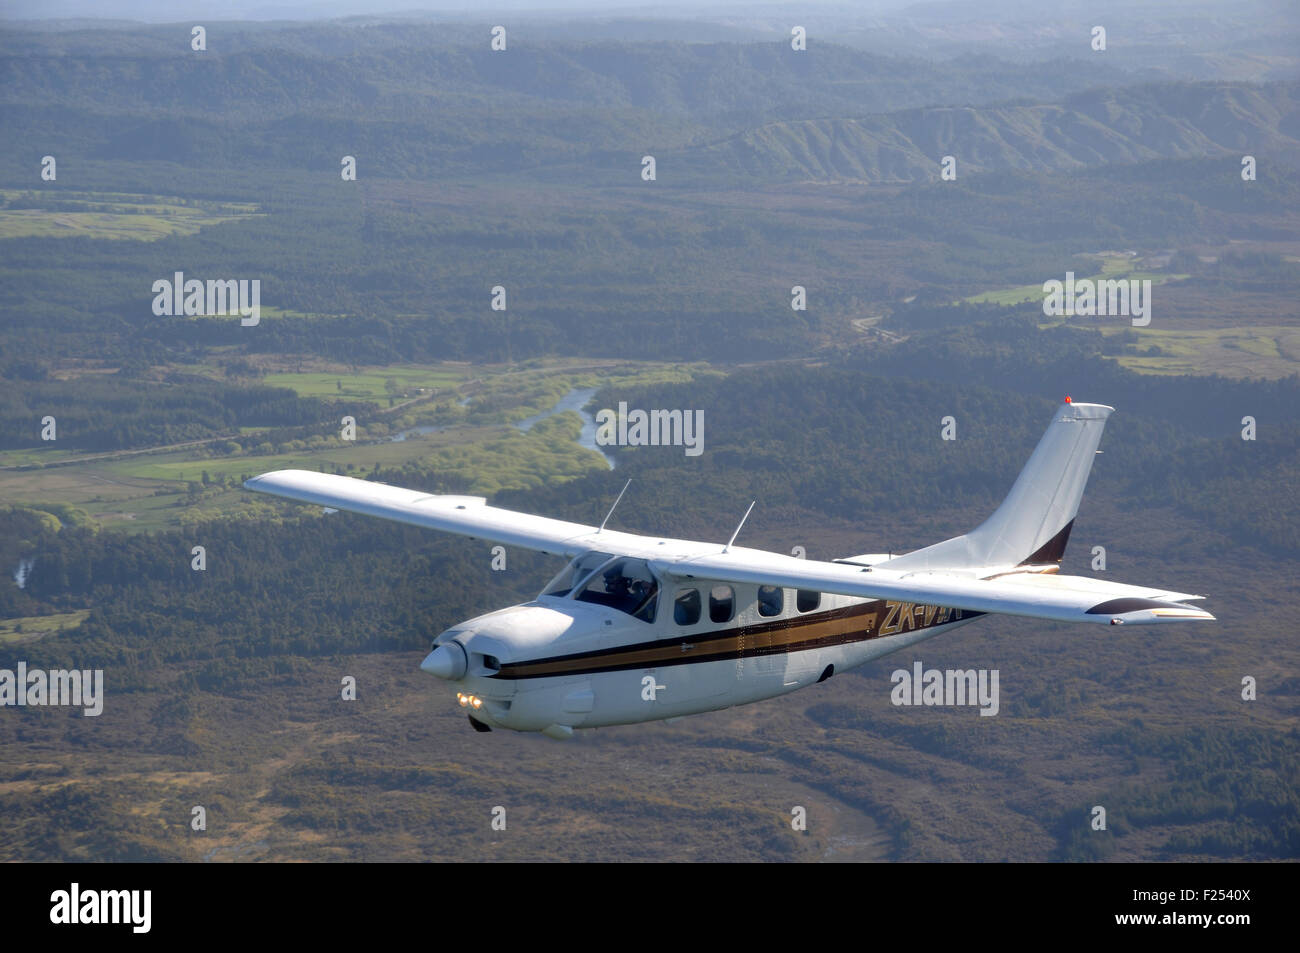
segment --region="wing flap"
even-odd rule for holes
[[[1025,587],[1035,587],[1059,591],[1073,591],[1095,595],[1102,598],[1117,598],[1121,597],[1144,598],[1169,602],[1179,602],[1205,599],[1202,595],[1178,592],[1170,590],[1125,584],[1099,578],[1020,571],[986,577],[997,581]]]

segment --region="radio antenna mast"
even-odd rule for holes
[[[604,528],[608,520],[621,500],[632,480],[628,479],[623,488],[614,502],[606,516],[598,528],[597,533],[600,533]]]
[[[723,553],[729,552],[730,547],[736,538],[755,505],[757,501],[752,501],[750,505],[727,544],[723,549]]]

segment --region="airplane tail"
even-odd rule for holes
[[[880,568],[910,571],[968,569],[1060,563],[1095,456],[1106,421],[1115,408],[1100,404],[1072,403],[1067,401],[1059,407],[1042,438],[1002,504],[982,525],[967,534],[879,563]]]

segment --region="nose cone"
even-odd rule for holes
[[[457,643],[453,641],[435,647],[420,665],[421,670],[443,679],[453,680],[463,678],[467,668],[467,659],[463,648]]]

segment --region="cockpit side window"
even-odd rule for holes
[[[607,606],[649,623],[654,623],[659,585],[644,559],[622,558],[603,568],[592,577],[574,598],[578,600]]]
[[[572,560],[565,568],[561,570],[543,590],[542,595],[561,597],[568,595],[574,588],[583,582],[590,573],[605,563],[614,559],[612,554],[592,551],[581,554]]]

